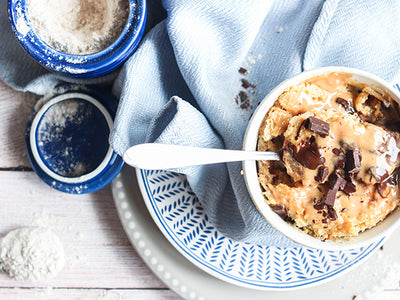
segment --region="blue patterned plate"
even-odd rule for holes
[[[327,251],[311,249],[302,247],[284,248],[239,242],[234,241],[218,232],[208,220],[207,216],[189,185],[184,175],[163,171],[151,171],[138,169],[137,174],[139,185],[147,206],[155,222],[174,247],[190,261],[203,270],[218,278],[237,285],[256,289],[283,290],[310,286],[320,284],[337,277],[363,261],[382,245],[383,239],[366,247],[343,251]]]

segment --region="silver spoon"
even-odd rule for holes
[[[275,152],[253,151],[230,150],[209,148],[204,148],[166,144],[150,143],[146,143],[130,147],[124,154],[123,158],[126,163],[134,167],[151,170],[161,170],[191,166],[227,162],[251,160],[280,160],[279,154]]]

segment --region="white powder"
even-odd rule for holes
[[[40,227],[24,227],[10,232],[0,240],[0,265],[6,273],[18,280],[39,281],[49,279],[58,274],[63,268],[65,263],[63,246],[59,238],[49,229]]]
[[[129,0],[28,0],[28,15],[31,21],[31,25],[42,40],[55,49],[65,53],[82,55],[85,54],[95,53],[102,50],[113,43],[121,33],[126,23],[129,13]]]

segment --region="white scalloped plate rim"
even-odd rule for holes
[[[379,241],[362,248],[342,251],[322,251],[328,253],[342,253],[344,254],[356,251],[357,255],[352,260],[348,261],[337,268],[321,275],[308,278],[303,278],[297,281],[283,281],[279,283],[262,280],[256,280],[243,276],[238,276],[222,269],[217,265],[212,263],[201,257],[196,253],[187,247],[181,239],[176,233],[174,229],[170,227],[165,219],[160,212],[160,209],[154,199],[150,186],[149,177],[146,173],[153,173],[151,171],[136,169],[138,184],[146,205],[154,221],[163,234],[172,245],[187,259],[199,268],[213,276],[229,283],[248,288],[262,290],[291,290],[301,288],[316,286],[336,278],[351,270],[364,261],[382,245],[385,239],[385,237]],[[226,237],[224,237],[229,243],[246,247],[265,247],[268,249],[276,251],[282,251],[281,248],[256,245],[233,241]],[[322,250],[304,249],[307,251],[313,251],[317,252]],[[292,248],[298,252],[299,248]],[[286,262],[286,264],[293,264],[293,262]],[[276,258],[272,254],[271,258]],[[212,231],[215,235],[216,230]],[[166,174],[167,172],[159,172]],[[244,264],[244,268],[248,267]]]

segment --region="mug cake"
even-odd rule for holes
[[[287,222],[321,241],[343,239],[357,236],[362,232],[377,225],[400,205],[398,183],[400,143],[400,111],[398,103],[382,88],[362,83],[355,79],[352,74],[344,72],[330,72],[311,77],[285,89],[278,97],[263,118],[258,134],[258,151],[279,151],[283,161],[261,161],[257,163],[259,181],[264,199],[271,209]]]

